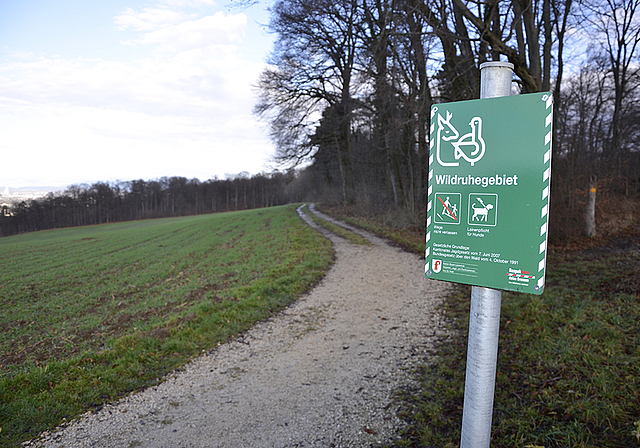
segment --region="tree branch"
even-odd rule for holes
[[[529,69],[523,56],[515,49],[510,47],[491,31],[484,21],[472,13],[462,0],[453,0],[455,5],[459,8],[465,18],[469,20],[477,29],[482,39],[486,41],[491,47],[495,51],[506,56],[510,62],[514,64],[514,70],[516,74],[520,79],[522,83],[523,91],[528,93],[539,91],[541,86],[539,82]]]

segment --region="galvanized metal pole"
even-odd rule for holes
[[[500,314],[502,291],[483,287],[472,287],[471,299],[469,334],[461,440],[461,448],[490,448],[491,429],[497,362]],[[481,99],[510,95],[513,64],[504,62],[486,62],[481,65],[481,84],[480,95]]]

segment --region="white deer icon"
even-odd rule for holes
[[[437,121],[436,151],[436,155],[438,162],[441,166],[459,166],[459,162],[446,162],[441,159],[441,141],[450,141],[459,137],[459,134],[457,130],[451,123],[451,119],[453,115],[450,111],[446,111],[446,119],[440,114],[438,114]],[[434,113],[438,109],[434,108]]]

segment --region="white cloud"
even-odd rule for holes
[[[240,106],[249,108],[253,98],[251,87],[263,66],[261,62],[244,60],[237,53],[248,21],[244,14],[228,15],[219,12],[197,19],[171,23],[175,18],[168,18],[160,27],[161,19],[154,22],[159,29],[143,34],[140,41],[150,46],[164,48],[164,52],[130,62],[78,58],[70,59],[43,57],[35,58],[22,56],[0,66],[0,96],[43,104],[52,103],[132,110],[161,115],[185,113],[192,114],[210,113],[226,102],[233,101],[225,110]],[[135,14],[131,10],[128,15],[131,19]],[[141,16],[148,17],[145,12]]]
[[[240,108],[251,109],[253,100],[251,88],[262,68],[262,64],[243,60],[233,53],[220,52],[213,48],[200,48],[165,56],[150,58],[130,63],[97,59],[77,59],[71,60],[43,58],[26,62],[16,61],[7,65],[0,65],[0,97],[26,101],[36,104],[78,105],[119,110],[132,110],[155,115],[198,115],[215,113],[216,109],[233,110]]]
[[[186,21],[163,27],[145,34],[138,42],[145,44],[157,44],[161,50],[172,52],[185,51],[192,49],[212,46],[226,48],[230,51],[236,47],[228,47],[241,42],[247,22],[247,17],[243,14],[225,16],[223,12],[218,12],[213,15],[194,20]]]
[[[161,3],[172,6],[185,7],[199,7],[214,6],[217,4],[212,0],[161,0]]]
[[[142,12],[137,12],[128,7],[120,14],[114,18],[114,23],[119,30],[125,30],[131,28],[137,31],[152,31],[160,29],[166,26],[174,25],[180,23],[189,18],[194,17],[182,11],[175,11],[164,8],[144,8]]]
[[[248,21],[245,14],[198,14],[177,8],[181,6],[206,6],[210,1],[166,1],[138,12],[128,8],[113,20],[118,28],[140,34],[135,41],[140,50],[153,50],[136,60],[105,60],[98,57],[67,59],[43,56],[21,55],[0,64],[0,153],[7,154],[3,161],[14,166],[26,157],[32,162],[28,175],[35,178],[51,176],[55,171],[56,179],[71,183],[86,179],[103,180],[158,177],[164,175],[182,175],[204,179],[227,172],[260,171],[272,151],[263,128],[251,114],[255,99],[252,87],[265,64],[261,61],[249,61],[240,56]]]
[[[235,114],[228,118],[221,112],[196,119],[179,115],[152,116],[146,113],[70,105],[24,105],[17,101],[3,102],[5,106],[0,111],[0,134],[4,136],[0,144],[0,151],[3,155],[3,183],[14,187],[37,184],[60,185],[101,180],[124,180],[140,178],[146,179],[178,175],[206,180],[215,175],[244,171],[257,172],[263,170],[269,149],[259,127],[249,114]],[[18,108],[27,117],[11,115]]]

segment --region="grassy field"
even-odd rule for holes
[[[640,446],[640,229],[636,228],[605,241],[586,241],[572,247],[555,247],[549,252],[546,290],[542,296],[503,292],[498,367],[492,433],[492,447],[516,448],[587,447],[611,448]],[[438,345],[438,358],[420,368],[421,391],[401,397],[406,403],[404,417],[410,424],[401,446],[443,448],[459,446],[463,400],[469,313],[470,286],[457,286],[457,292],[448,299],[441,310],[448,316],[451,336]],[[397,240],[404,247],[421,254],[424,249],[423,230],[414,228],[394,229],[372,219],[345,217],[349,221]]]
[[[640,270],[640,245],[637,239],[634,245],[627,239],[603,247],[569,252],[554,250],[549,256],[548,285],[542,296],[503,292],[498,366],[492,434],[492,447],[640,447],[637,431],[640,427],[640,298],[637,275]],[[462,414],[464,375],[469,313],[469,287],[460,287],[458,294],[447,301],[445,307],[453,332],[451,337],[440,344],[438,359],[421,370],[422,390],[418,397],[406,397],[412,402],[405,416],[414,423],[406,436],[406,446],[435,447],[458,447]]]
[[[158,383],[161,376],[274,312],[316,283],[333,259],[331,245],[297,218],[294,206],[198,217],[145,221],[34,233],[0,240],[4,256],[0,261],[0,446],[14,446],[47,428],[132,391]],[[640,447],[640,233],[637,229],[615,239],[581,246],[552,248],[549,253],[547,286],[543,296],[503,293],[499,358],[493,424],[492,447]],[[437,358],[419,369],[420,391],[405,396],[404,417],[410,425],[401,444],[408,447],[454,447],[459,445],[469,313],[469,288],[461,285],[442,307],[450,323],[450,337],[439,342]],[[392,238],[402,246],[422,254],[425,238],[421,228],[393,229],[373,219],[347,217],[349,221]]]
[[[213,215],[132,222],[34,233],[0,239],[0,304],[0,447],[14,446],[87,410],[96,408],[129,392],[158,383],[161,377],[196,355],[232,337],[290,303],[319,280],[333,260],[333,250],[329,242],[300,220],[292,206]]]

